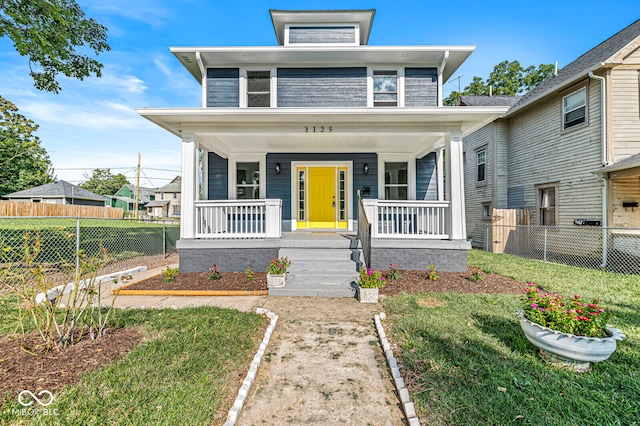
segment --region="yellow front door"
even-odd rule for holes
[[[309,192],[308,205],[309,219],[308,224],[309,228],[336,228],[336,167],[309,167],[308,171],[309,175]]]

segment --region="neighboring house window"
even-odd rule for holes
[[[556,187],[549,187],[539,188],[539,225],[546,226],[556,226],[557,222],[556,197]]]
[[[486,178],[486,149],[483,149],[477,152],[476,175],[477,181],[478,183],[485,182]]]
[[[568,95],[563,98],[563,129],[567,129],[586,122],[586,88],[581,88],[581,89]]]
[[[387,162],[385,165],[385,199],[390,200],[408,200],[408,162]]]
[[[173,199],[177,199],[177,193],[174,192],[173,195]]]
[[[486,220],[490,220],[492,217],[491,204],[489,203],[484,203],[482,204],[483,212],[483,219]]]
[[[160,200],[164,200],[164,193],[161,193],[160,196]]]
[[[236,199],[259,199],[259,186],[260,182],[259,175],[259,162],[253,162],[249,163],[237,163],[236,186]]]
[[[373,81],[374,91],[374,106],[380,107],[398,106],[397,80],[397,71],[374,71]]]
[[[247,71],[247,107],[270,107],[270,71]]]

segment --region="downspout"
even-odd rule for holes
[[[443,83],[444,85],[442,74],[443,76],[444,69],[448,61],[449,57],[449,50],[446,50],[441,64],[439,69],[438,76],[438,88],[439,92],[438,101],[438,106],[443,106],[443,93],[442,95],[443,89]]]
[[[599,175],[598,176],[602,181],[602,261],[601,268],[605,268],[607,266],[608,248],[608,237],[607,233],[608,221],[608,183],[605,175]],[[600,81],[601,97],[601,126],[602,144],[601,160],[602,166],[608,165],[607,156],[607,124],[606,117],[607,113],[606,106],[606,97],[605,78],[594,74],[591,70],[588,75],[589,77]]]

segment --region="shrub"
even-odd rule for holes
[[[357,284],[362,288],[378,288],[383,287],[386,283],[386,279],[380,271],[375,271],[370,268],[361,267],[357,281]]]
[[[390,264],[389,267],[389,271],[387,275],[386,274],[386,278],[390,280],[394,280],[394,281],[402,278],[402,275],[400,274],[398,269],[400,265],[398,264]]]
[[[281,258],[275,258],[272,260],[267,268],[267,272],[273,275],[277,275],[284,274],[286,270],[291,264],[287,257]]]
[[[437,281],[439,278],[437,274],[436,267],[434,264],[430,264],[427,268],[427,274],[426,278],[433,281]]]
[[[216,265],[213,265],[215,266],[209,268],[209,272],[207,277],[209,281],[218,280],[221,278],[220,270],[220,266]]]
[[[246,274],[246,280],[249,281],[254,281],[254,277],[255,273],[252,269],[252,266],[250,266],[245,269]]]
[[[178,274],[179,274],[179,268],[173,268],[167,267],[165,271],[163,271],[164,277],[164,281],[167,282],[173,282]]]
[[[470,269],[471,269],[471,273],[469,279],[470,281],[475,282],[483,281],[484,279],[484,275],[482,271],[479,267],[475,266],[471,266]]]

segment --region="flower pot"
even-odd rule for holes
[[[358,298],[359,302],[364,303],[377,303],[378,299],[379,289],[377,288],[363,288],[358,285]]]
[[[275,274],[267,273],[267,287],[270,288],[284,287],[285,286],[286,274]]]
[[[520,325],[525,335],[530,342],[540,349],[540,355],[553,363],[563,365],[580,372],[586,371],[590,366],[590,362],[598,362],[606,360],[616,350],[616,341],[622,340],[626,337],[620,330],[607,327],[612,337],[597,338],[578,336],[553,330],[535,323],[520,315]]]

